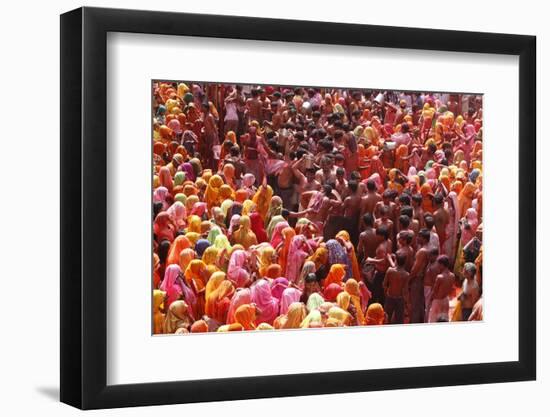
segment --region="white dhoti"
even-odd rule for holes
[[[445,297],[441,299],[433,299],[431,305],[429,312],[429,322],[431,323],[436,322],[443,317],[447,322],[449,319],[449,297]]]

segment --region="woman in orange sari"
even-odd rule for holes
[[[254,323],[256,319],[256,307],[251,304],[244,304],[237,308],[235,312],[235,321],[242,326],[244,330],[255,330],[255,326]]]
[[[283,242],[283,246],[279,254],[279,263],[281,267],[282,271],[282,275],[285,276],[290,247],[292,240],[296,233],[294,229],[290,227],[286,227],[282,230]]]
[[[234,244],[241,244],[247,251],[249,247],[257,244],[257,240],[255,234],[252,232],[250,219],[247,215],[240,216],[239,223],[240,227],[233,233],[231,237]]]
[[[185,271],[184,276],[187,283],[194,291],[197,297],[197,299],[194,313],[196,317],[200,317],[204,314],[205,294],[205,287],[208,280],[208,271],[206,266],[202,260],[195,259],[190,262]]]
[[[180,255],[183,250],[188,248],[192,245],[188,238],[183,235],[179,235],[172,243],[168,255],[166,262],[166,265],[176,264],[180,264]]]
[[[261,185],[256,192],[252,199],[252,200],[256,205],[256,210],[260,215],[264,223],[269,210],[269,208],[273,194],[273,189],[268,185]]]
[[[341,264],[333,264],[331,267],[329,272],[323,283],[323,289],[325,289],[331,284],[337,284],[341,286],[343,284],[343,280],[346,274],[345,265]]]
[[[211,210],[215,206],[220,204],[219,197],[219,192],[220,188],[224,183],[222,178],[218,175],[214,175],[209,179],[205,194],[205,202],[206,200],[208,210]]]
[[[461,218],[465,216],[468,209],[472,206],[472,202],[475,196],[476,187],[472,182],[467,182],[458,196],[458,203],[460,216]]]

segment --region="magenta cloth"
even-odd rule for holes
[[[295,302],[299,302],[301,297],[301,291],[293,287],[289,287],[284,290],[281,297],[280,304],[280,315],[287,314],[289,306]]]
[[[235,313],[238,308],[242,305],[246,304],[250,304],[252,301],[251,290],[247,288],[245,289],[241,289],[237,291],[231,300],[230,305],[228,311],[226,323],[229,324],[235,323]]]
[[[298,279],[302,266],[309,253],[304,250],[307,246],[307,241],[303,235],[297,235],[292,238],[290,246],[286,268],[286,278],[291,282],[295,283]]]
[[[168,202],[167,204],[166,199],[169,195],[169,191],[166,187],[162,186],[158,186],[154,191],[153,196],[153,202],[161,202],[163,205],[163,210],[166,210],[168,207]]]
[[[186,180],[189,180],[194,182],[196,180],[196,176],[194,172],[193,167],[189,162],[188,162],[181,164],[178,168],[178,169],[186,174]]]
[[[272,296],[270,285],[267,280],[262,279],[255,282],[255,283],[251,288],[252,302],[255,303],[260,311],[257,315],[256,322],[257,325],[264,322],[270,324],[272,324],[274,320],[279,314],[279,300]]]
[[[181,268],[176,264],[172,264],[167,267],[165,271],[164,278],[160,286],[160,290],[166,292],[166,297],[165,308],[168,309],[171,304],[182,296],[184,292],[181,283],[178,282],[178,278],[181,273]]]
[[[289,225],[286,221],[282,221],[282,222],[276,224],[273,230],[271,241],[271,246],[276,249],[279,244],[283,241],[282,231],[285,227],[289,227]]]
[[[279,277],[279,278],[274,279],[271,285],[271,292],[272,296],[280,300],[282,296],[283,291],[288,287],[289,283],[287,279],[283,277]]]
[[[258,243],[262,243],[267,242],[268,238],[264,226],[264,222],[261,217],[259,213],[254,212],[249,215],[251,225],[251,229],[254,233],[256,237]]]
[[[248,282],[249,278],[249,272],[244,268],[245,262],[246,264],[248,258],[246,252],[242,250],[235,250],[232,254],[229,263],[227,273],[227,277],[234,283],[237,288],[241,288],[246,286]]]
[[[207,203],[203,202],[195,202],[191,211],[191,215],[196,215],[200,217],[202,217],[206,211],[207,209]]]

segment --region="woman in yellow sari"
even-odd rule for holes
[[[256,204],[251,200],[248,199],[244,201],[243,204],[241,215],[245,216],[249,216],[252,212],[256,210]]]
[[[315,269],[318,270],[322,266],[326,265],[328,261],[328,252],[327,248],[323,246],[319,246],[311,257],[307,259],[315,263]]]
[[[201,234],[201,224],[202,222],[200,217],[196,215],[190,215],[188,218],[188,223],[187,232],[197,233]]]
[[[206,249],[203,253],[202,260],[207,267],[214,267],[214,273],[217,269],[217,263],[219,251],[216,247],[212,245],[207,248]]]
[[[159,290],[154,289],[153,292],[153,334],[163,334],[163,324],[165,319],[165,315],[162,311],[164,307],[163,305],[165,300],[166,292]]]
[[[350,313],[346,311],[339,307],[334,306],[330,308],[328,312],[327,327],[338,327],[349,326],[351,323],[352,317]]]
[[[263,221],[265,222],[269,209],[273,195],[273,190],[271,186],[267,185],[261,185],[256,192],[252,199],[256,206],[256,210],[260,215]]]
[[[215,206],[221,203],[219,196],[220,187],[224,184],[223,179],[218,175],[214,175],[209,179],[205,194],[205,202],[206,200],[208,210],[210,210]]]
[[[240,216],[239,223],[240,227],[233,233],[231,237],[234,243],[242,245],[244,249],[248,250],[249,247],[257,244],[257,240],[255,235],[251,229],[250,219],[247,215]]]
[[[345,293],[349,294],[351,302],[355,308],[357,316],[358,325],[364,325],[365,321],[364,313],[362,307],[361,299],[361,295],[358,282],[355,279],[351,278],[346,281],[344,288]]]
[[[307,313],[304,304],[300,302],[292,302],[289,307],[287,313],[276,318],[274,322],[274,329],[295,329],[300,328],[301,324],[305,318]]]
[[[267,271],[270,265],[272,265],[274,260],[275,252],[274,247],[267,245],[261,249],[259,261],[259,271],[260,277],[264,277],[267,275]]]

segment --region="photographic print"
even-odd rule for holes
[[[474,93],[393,90],[387,89],[227,83],[186,80],[153,80],[151,84],[152,118],[152,333],[156,335],[240,331],[269,331],[379,325],[435,324],[483,320],[482,274],[483,242],[483,95]]]

